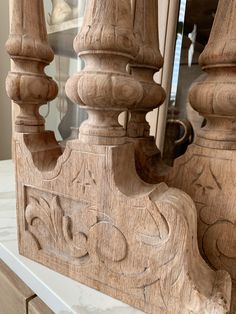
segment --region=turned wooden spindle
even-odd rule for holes
[[[147,1],[143,0],[136,0],[134,5],[134,31],[135,37],[139,46],[139,52],[134,61],[130,65],[131,73],[134,78],[140,82],[143,87],[144,93],[143,97],[140,103],[133,107],[131,111],[131,116],[128,125],[128,136],[136,138],[143,137],[148,137],[150,128],[149,124],[146,120],[146,116],[149,111],[151,111],[161,105],[165,99],[165,92],[159,84],[155,83],[153,78],[155,73],[159,71],[163,64],[163,59],[159,50],[158,19],[157,0],[151,0]]]
[[[146,0],[133,0],[134,34],[139,46],[139,52],[134,61],[129,66],[131,74],[142,85],[144,92],[143,97],[140,102],[135,105],[130,111],[130,119],[128,123],[127,134],[135,146],[135,157],[137,170],[141,178],[148,183],[156,183],[162,180],[167,171],[167,167],[161,162],[161,155],[156,145],[154,137],[150,136],[150,128],[149,124],[146,120],[147,113],[160,106],[165,99],[165,92],[163,88],[154,81],[154,74],[159,71],[163,64],[163,59],[160,52],[159,47],[158,20],[158,2],[155,0],[144,1]]]
[[[126,73],[126,66],[138,51],[132,29],[130,0],[89,0],[87,4],[85,23],[75,42],[75,48],[86,61],[86,69],[68,81],[66,88],[69,95],[88,110],[90,116],[80,130],[80,140],[68,141],[63,155],[50,131],[33,134],[16,133],[16,165],[18,232],[19,250],[21,254],[43,264],[72,278],[121,300],[149,314],[161,313],[166,314],[225,314],[229,310],[231,287],[231,280],[226,271],[212,271],[199,254],[197,243],[196,212],[194,204],[190,197],[180,190],[169,188],[164,184],[148,184],[140,179],[135,168],[134,155],[134,143],[129,139],[124,143],[126,133],[117,122],[119,112],[139,104],[143,96],[143,87],[149,82],[140,84],[135,78]],[[22,17],[19,10],[17,17],[20,22]],[[30,4],[25,12],[30,13]],[[32,61],[31,50],[28,59]],[[151,83],[150,90],[155,89]],[[28,0],[28,4],[35,2]]]
[[[44,15],[43,0],[37,0],[25,1],[21,0],[12,0],[12,19],[9,39],[6,44],[6,48],[12,60],[12,68],[7,78],[6,85],[7,92],[9,96],[14,102],[20,106],[20,113],[17,117],[15,123],[15,128],[16,132],[25,133],[36,133],[44,130],[44,119],[39,113],[39,107],[56,97],[57,93],[57,86],[55,82],[44,73],[44,69],[53,59],[53,51],[49,46],[47,40],[47,36],[44,19]]]
[[[178,187],[186,191],[195,201],[198,211],[198,237],[200,250],[210,265],[216,269],[225,269],[230,273],[234,283],[234,290],[236,290],[236,254],[235,250],[236,232],[235,220],[236,216],[236,187],[235,183],[236,165],[236,51],[236,1],[228,0],[220,0],[214,23],[208,43],[200,57],[200,64],[207,75],[190,89],[190,100],[192,107],[200,113],[206,120],[206,126],[197,130],[195,143],[190,146],[184,156],[177,159],[168,181],[170,185]],[[233,294],[232,314],[236,312],[236,293]]]
[[[118,117],[121,112],[135,106],[141,99],[143,95],[143,89],[139,82],[130,76],[126,71],[126,67],[129,62],[134,59],[138,51],[138,47],[133,34],[131,7],[130,1],[121,1],[111,0],[107,1],[99,0],[91,0],[87,6],[82,28],[74,42],[74,47],[79,56],[85,61],[85,66],[84,70],[77,74],[69,80],[66,86],[67,94],[75,103],[78,103],[87,110],[89,117],[81,126],[79,139],[83,142],[102,144],[117,144],[124,143],[126,133],[122,126],[118,123]]]

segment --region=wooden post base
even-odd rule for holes
[[[236,266],[235,243],[236,239],[235,226],[235,205],[236,201],[235,190],[235,177],[236,153],[232,150],[214,149],[193,144],[188,149],[186,153],[175,161],[174,167],[169,177],[166,181],[170,186],[178,187],[190,195],[194,201],[196,205],[198,213],[198,239],[200,251],[208,263],[215,269],[224,269],[228,271],[235,282],[236,278]]]
[[[68,142],[64,152],[55,163],[55,159],[46,156],[56,156],[59,152],[57,144],[50,132],[40,134],[17,134],[16,142],[17,168],[17,180],[19,239],[20,253],[61,273],[143,310],[147,313],[215,313],[227,313],[230,304],[231,282],[229,275],[224,271],[213,272],[201,258],[197,247],[196,230],[196,213],[194,204],[188,195],[176,189],[168,188],[166,184],[152,185],[142,182],[136,173],[134,158],[134,146],[130,143],[118,146],[101,146],[81,143],[77,140]],[[39,147],[35,148],[36,136]],[[50,147],[49,151],[43,147]]]

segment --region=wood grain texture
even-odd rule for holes
[[[18,160],[18,208],[20,253],[66,275],[143,310],[148,313],[224,313],[228,311],[230,295],[230,279],[227,273],[221,271],[214,273],[202,260],[198,251],[196,235],[196,212],[192,200],[184,193],[175,189],[169,189],[165,184],[149,185],[140,180],[136,173],[134,161],[134,149],[132,143],[118,146],[109,146],[84,144],[76,140],[68,142],[65,151],[52,171],[46,172],[38,170],[33,160],[30,150],[26,145],[28,135],[19,134],[17,142],[17,156],[26,156]]]
[[[29,312],[27,311],[28,305],[28,301],[35,296],[34,292],[23,283],[11,270],[7,265],[0,260],[0,313],[5,314],[26,314]]]
[[[147,113],[160,106],[165,101],[165,91],[160,85],[154,82],[154,74],[159,71],[163,64],[163,59],[159,51],[158,16],[158,1],[154,0],[147,1],[143,0],[133,0],[134,32],[136,40],[139,46],[139,51],[134,60],[129,65],[131,75],[142,85],[143,91],[143,96],[140,102],[135,105],[130,111],[130,118],[128,123],[127,132],[128,136],[135,146],[135,152],[136,168],[141,178],[148,183],[154,183],[161,182],[168,169],[161,160],[161,155],[156,145],[154,137],[150,136],[150,126],[146,119]]]
[[[46,28],[44,18],[43,0],[38,0],[27,1],[21,0],[12,0],[11,5],[12,12],[11,17],[12,22],[10,29],[10,35],[6,45],[7,51],[13,61],[11,71],[7,77],[6,86],[8,95],[14,102],[20,106],[20,112],[15,121],[15,128],[17,132],[38,132],[44,130],[44,120],[38,111],[40,106],[55,98],[57,94],[57,87],[54,81],[44,73],[44,68],[52,61],[54,56],[52,50],[49,46],[47,40]]]
[[[152,0],[148,1],[142,0],[136,0],[134,3],[134,32],[136,40],[139,46],[139,51],[134,61],[130,65],[131,75],[142,84],[144,92],[143,97],[139,103],[135,107],[131,109],[131,117],[128,124],[128,137],[144,137],[149,136],[149,131],[150,127],[145,118],[147,113],[161,105],[165,99],[165,92],[162,87],[154,82],[153,76],[163,66],[163,59],[159,51],[158,28],[158,15],[157,0]]]
[[[85,69],[72,77],[67,83],[66,88],[68,96],[75,102],[83,106],[87,111],[89,115],[89,119],[82,124],[79,137],[81,141],[97,144],[120,144],[125,142],[125,131],[118,121],[118,117],[120,113],[134,106],[140,101],[143,96],[143,90],[141,84],[129,75],[126,71],[127,63],[134,58],[138,51],[138,47],[133,33],[132,24],[131,6],[130,1],[123,0],[118,3],[114,0],[105,1],[97,0],[91,0],[86,10],[83,25],[80,32],[76,38],[74,43],[74,47],[79,56],[85,61]]]
[[[236,11],[236,1],[220,0],[214,23],[208,43],[200,58],[200,64],[207,74],[190,89],[190,101],[194,109],[198,111],[207,121],[206,126],[197,131],[195,143],[189,147],[184,155],[176,160],[172,172],[166,181],[171,185],[182,189],[192,197],[197,207],[198,213],[198,240],[201,254],[214,269],[225,269],[230,273],[234,285],[231,312],[236,313],[236,296],[235,292],[236,272],[236,262],[235,245],[236,241],[235,224],[235,205],[236,201],[235,194],[236,138],[235,132],[236,118],[235,102],[236,98],[236,55],[235,51],[236,35],[235,27]]]
[[[201,257],[197,245],[197,223],[196,210],[193,202],[188,195],[163,183],[158,185],[144,183],[137,174],[135,166],[135,144],[128,139],[124,130],[118,123],[118,114],[125,109],[130,109],[139,104],[143,96],[145,84],[141,84],[139,80],[126,72],[126,66],[138,54],[138,45],[133,30],[131,19],[132,14],[129,0],[89,0],[87,6],[83,27],[75,40],[75,49],[85,61],[86,65],[85,69],[71,78],[66,85],[67,92],[71,99],[83,105],[90,115],[81,127],[79,139],[68,141],[63,154],[59,148],[53,133],[48,131],[37,133],[16,133],[17,210],[20,253],[61,273],[143,310],[147,313],[180,314],[222,314],[228,312],[230,303],[231,281],[227,271],[212,271]]]

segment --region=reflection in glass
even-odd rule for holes
[[[179,18],[179,23],[176,40],[176,45],[175,60],[173,69],[171,93],[169,101],[169,107],[165,141],[164,156],[165,161],[172,166],[173,160],[185,152],[188,146],[194,138],[194,132],[204,124],[203,118],[193,110],[188,101],[188,96],[189,90],[196,80],[201,80],[204,74],[201,69],[198,63],[198,59],[208,40],[218,3],[218,0],[183,0],[180,5]],[[185,141],[179,144],[179,139],[183,137],[185,130],[192,126],[193,131],[186,135]],[[184,122],[185,127],[182,126]]]
[[[46,128],[54,131],[57,139],[59,141],[78,136],[78,129],[81,124],[87,117],[87,113],[76,104],[72,103],[65,93],[65,86],[66,82],[71,75],[83,69],[84,65],[82,61],[75,53],[73,47],[73,41],[81,26],[85,8],[86,0],[45,0],[44,2],[49,43],[53,49],[55,54],[55,58],[51,65],[47,69],[47,74],[55,78],[59,88],[59,92],[57,98],[49,104],[44,106],[41,110],[41,114],[46,118]]]

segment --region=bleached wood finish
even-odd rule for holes
[[[55,98],[57,91],[57,87],[53,80],[44,73],[44,69],[53,59],[53,52],[47,43],[46,28],[45,29],[43,2],[36,0],[29,1],[17,0],[12,0],[11,4],[12,6],[10,36],[6,44],[6,48],[13,61],[11,71],[8,76],[6,84],[7,92],[11,99],[20,106],[20,114],[16,117],[15,124],[15,128],[17,132],[38,132],[44,130],[44,120],[38,111],[40,106]]]
[[[230,273],[235,287],[236,277],[236,258],[235,245],[236,241],[235,224],[236,212],[235,208],[236,202],[235,174],[236,162],[236,102],[236,29],[235,25],[236,15],[236,1],[220,0],[214,23],[208,44],[200,57],[200,64],[207,75],[194,85],[190,92],[190,101],[194,109],[198,111],[207,121],[206,126],[198,130],[195,144],[191,145],[185,155],[176,160],[172,173],[168,180],[170,185],[181,188],[191,196],[197,205],[198,215],[198,241],[201,252],[210,265],[216,269],[225,269]],[[236,295],[234,291],[231,313],[236,313]]]
[[[89,119],[83,123],[80,129],[80,141],[100,144],[120,144],[125,142],[125,137],[126,133],[122,126],[118,123],[118,116],[122,112],[137,104],[143,96],[143,90],[141,84],[130,76],[126,71],[126,67],[129,61],[133,60],[138,51],[138,46],[134,37],[130,10],[130,1],[122,1],[122,4],[116,6],[114,1],[105,1],[104,3],[96,0],[91,0],[89,5],[94,10],[87,10],[80,34],[75,40],[74,45],[76,52],[82,57],[85,62],[85,66],[84,70],[72,77],[67,84],[67,93],[73,102],[82,104],[87,110],[89,115]],[[124,18],[129,14],[130,19]]]
[[[132,61],[138,52],[138,47],[133,31],[130,0],[89,0],[87,7],[83,26],[75,41],[75,49],[85,61],[86,65],[85,69],[71,78],[66,85],[68,95],[74,100],[84,105],[90,116],[80,129],[80,138],[67,143],[64,153],[62,154],[52,132],[30,133],[16,133],[17,208],[19,233],[19,249],[22,254],[70,277],[152,314],[160,313],[167,314],[207,313],[222,314],[228,311],[230,302],[231,282],[229,275],[224,271],[216,272],[210,269],[200,256],[197,245],[196,210],[191,198],[179,190],[170,188],[164,183],[157,185],[147,184],[140,179],[136,172],[134,158],[134,145],[125,136],[125,131],[118,123],[118,116],[120,112],[136,106],[142,99],[144,90],[142,84],[132,76],[126,73],[126,65]],[[19,72],[24,72],[29,66],[27,59],[23,67],[19,67]],[[28,10],[33,8],[29,5],[24,13],[30,15]],[[20,16],[12,22],[18,23]],[[42,11],[37,12],[42,19]],[[24,1],[30,5],[32,0]]]
[[[155,183],[160,182],[161,179],[166,172],[166,167],[162,164],[160,151],[157,148],[154,137],[150,136],[150,128],[149,124],[146,120],[147,113],[160,106],[165,99],[165,92],[161,86],[154,82],[154,74],[159,71],[163,64],[163,59],[160,53],[159,47],[158,20],[158,1],[154,0],[144,1],[146,0],[133,0],[134,31],[135,37],[139,47],[139,51],[133,62],[131,62],[129,66],[131,74],[143,87],[143,96],[140,102],[135,105],[130,112],[130,118],[128,123],[127,134],[132,140],[135,146],[135,153],[136,167],[139,174],[142,179],[149,183]]]
[[[148,137],[150,128],[148,123],[145,118],[147,113],[162,104],[165,98],[165,93],[162,87],[154,82],[153,77],[155,73],[159,71],[163,64],[163,59],[159,51],[158,30],[158,19],[157,0],[152,0],[148,1],[142,0],[136,0],[133,5],[134,7],[134,34],[139,47],[139,51],[134,61],[130,65],[131,73],[134,78],[140,82],[143,88],[144,92],[142,100],[131,110],[131,117],[128,124],[128,136],[136,138],[139,137]]]

